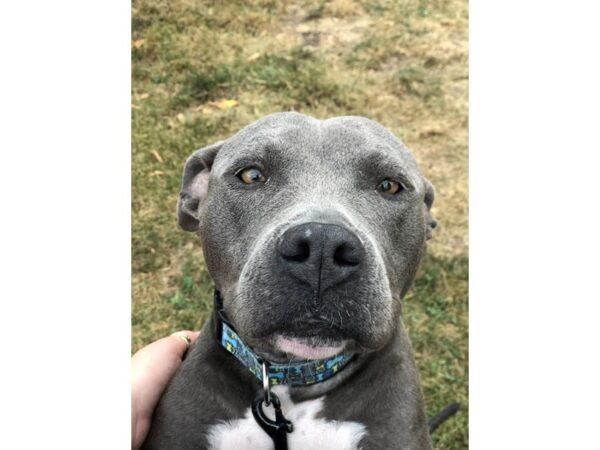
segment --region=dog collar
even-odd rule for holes
[[[256,354],[239,336],[229,321],[223,309],[222,299],[219,291],[215,289],[214,302],[216,317],[216,336],[221,345],[238,359],[259,381],[263,381],[263,362],[266,366],[270,385],[288,384],[292,386],[309,385],[320,382],[330,378],[344,368],[354,355],[349,353],[343,353],[328,359],[304,361],[285,363],[268,362]]]

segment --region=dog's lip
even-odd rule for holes
[[[322,340],[312,337],[295,337],[278,334],[274,336],[274,343],[277,350],[281,352],[292,356],[295,358],[306,360],[316,360],[329,358],[341,353],[347,344],[347,340],[334,341],[330,340]]]

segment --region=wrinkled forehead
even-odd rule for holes
[[[269,160],[284,165],[291,170],[309,166],[318,167],[316,175],[331,171],[341,176],[350,169],[358,170],[362,167],[388,167],[413,179],[416,185],[420,185],[421,175],[413,156],[406,146],[386,129],[377,123],[364,118],[354,117],[340,117],[323,121],[295,114],[290,116],[272,117],[257,122],[245,128],[228,140],[219,153],[212,168],[213,174],[218,177],[236,162],[250,161],[255,158]]]

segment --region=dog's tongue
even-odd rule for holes
[[[305,340],[297,338],[289,338],[281,336],[277,336],[276,341],[276,345],[279,350],[300,359],[309,360],[327,359],[341,352],[344,346],[344,341],[336,345],[325,345],[321,346],[317,345],[311,345]]]

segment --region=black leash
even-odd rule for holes
[[[442,423],[443,423],[451,417],[457,413],[460,408],[460,403],[452,403],[437,414],[428,421],[429,431],[431,435]]]
[[[281,404],[279,399],[275,394],[271,393],[270,395],[273,406],[275,410],[275,421],[268,418],[264,413],[262,406],[263,403],[268,406],[261,394],[257,396],[252,405],[252,412],[256,421],[261,427],[271,438],[274,444],[275,450],[288,450],[287,439],[287,433],[293,432],[293,424],[283,416],[281,409]]]

